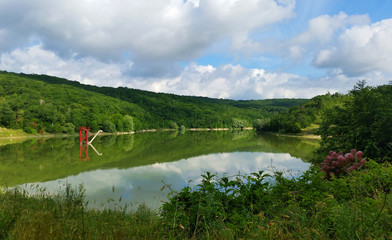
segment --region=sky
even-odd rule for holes
[[[392,79],[392,0],[173,0],[0,0],[0,70],[57,76],[97,86],[125,87],[176,94],[241,100],[279,98],[309,98],[330,92],[348,93],[357,81],[365,79],[370,86],[388,84]]]

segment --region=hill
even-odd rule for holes
[[[128,131],[134,127],[136,130],[154,128],[165,128],[183,125],[188,128],[209,127],[232,127],[234,123],[240,122],[244,126],[251,126],[254,120],[269,117],[279,113],[287,112],[290,107],[303,103],[306,99],[279,99],[242,101],[215,99],[203,97],[181,96],[172,94],[158,93],[121,87],[117,88],[91,86],[61,78],[44,75],[8,73],[0,70],[0,126],[9,128],[22,129],[29,132],[44,131],[53,133],[64,132],[73,132],[79,125],[90,126],[93,130],[102,129],[112,132],[117,131]]]
[[[304,128],[308,128],[312,125],[316,127],[321,124],[323,112],[331,108],[341,104],[348,96],[337,93],[333,94],[328,94],[322,95],[317,96],[299,105],[295,106],[291,108],[286,112],[281,114],[275,115],[270,118],[263,121],[259,121],[257,125],[256,123],[257,130],[262,131],[272,132],[287,133],[300,133]],[[317,134],[317,132],[312,132]]]

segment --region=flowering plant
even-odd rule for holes
[[[324,161],[323,160],[321,171],[324,171],[326,174],[326,178],[328,179],[333,176],[338,177],[343,174],[349,173],[355,170],[359,170],[359,169],[366,164],[366,160],[362,158],[363,152],[352,149],[350,153],[343,154],[341,151],[337,153],[333,151],[330,151],[328,157],[327,155]]]

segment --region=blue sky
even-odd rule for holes
[[[83,0],[60,0],[56,1],[38,0],[1,0],[0,5],[0,70],[53,75],[99,86],[123,86],[159,92],[233,99],[308,98],[329,92],[347,93],[359,79],[366,79],[369,85],[379,85],[388,83],[392,77],[392,0],[363,1],[339,0],[153,0],[144,1],[128,0],[97,1]]]

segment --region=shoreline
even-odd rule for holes
[[[55,138],[68,137],[77,137],[78,135],[77,133],[73,134],[47,134],[49,133],[41,134],[29,134],[21,132],[17,135],[10,134],[10,136],[0,136],[0,146],[15,143],[19,143],[29,139]],[[126,132],[117,132],[113,133],[107,132],[101,132],[100,135],[129,135],[142,133],[161,132],[173,132],[179,130],[173,129],[145,129],[141,130]],[[268,134],[272,134],[277,136],[292,137],[310,140],[321,140],[321,135],[307,134],[296,135],[294,134],[284,134],[269,132],[264,132]],[[230,131],[230,128],[190,128],[185,130],[188,131],[194,132],[201,131],[206,131],[204,132],[213,131]],[[252,126],[241,129],[244,131],[248,131],[253,130]],[[4,132],[14,132],[19,130],[9,129]],[[96,134],[96,132],[90,132],[88,136],[92,136]],[[0,128],[0,132],[4,131],[5,128]]]
[[[10,136],[0,136],[0,140],[24,139],[41,138],[65,137],[70,137],[74,136],[77,137],[78,135],[76,131],[74,134],[52,134],[48,133],[40,134],[32,134],[22,133],[22,135],[13,135],[10,132]],[[179,131],[176,129],[145,129],[141,130],[126,132],[116,132],[112,133],[108,132],[102,132],[98,135],[129,135],[141,133],[152,132],[162,132]],[[186,131],[228,131],[232,129],[228,128],[190,128],[185,130]],[[243,128],[243,130],[253,130],[253,128],[251,127],[245,127],[247,128]],[[95,135],[97,133],[95,132],[89,132],[89,136]],[[6,131],[12,132],[18,130],[12,129],[7,129]]]

